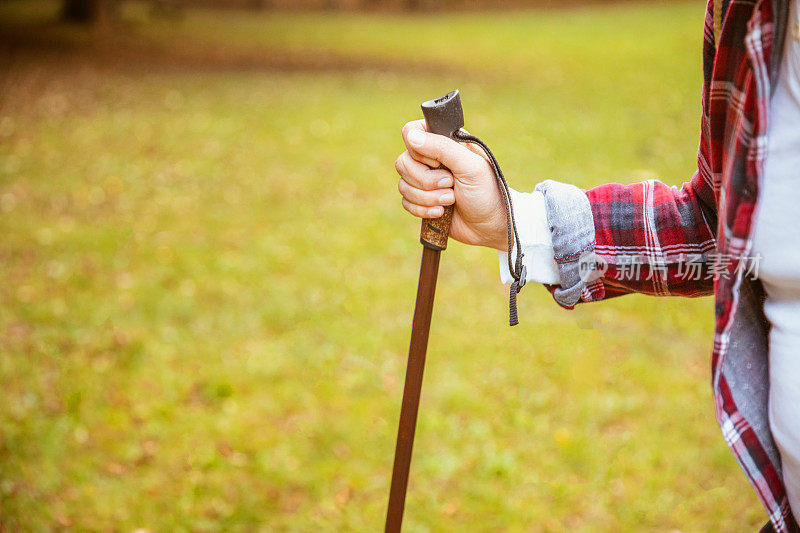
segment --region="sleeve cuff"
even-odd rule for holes
[[[511,195],[523,257],[523,262],[527,271],[526,282],[533,282],[551,284],[560,284],[560,276],[558,266],[555,260],[551,232],[548,226],[544,194],[538,190],[527,194],[511,190]],[[508,252],[499,251],[498,256],[501,281],[505,284],[511,283],[513,278],[508,267]],[[516,254],[517,243],[512,251],[512,261]]]
[[[562,183],[552,180],[545,180],[537,185],[535,190],[543,193],[548,223],[551,229],[551,240],[559,273],[560,286],[553,291],[554,298],[562,307],[570,308],[580,301],[589,281],[598,281],[597,261],[595,253],[595,229],[591,205],[585,192],[576,186]]]

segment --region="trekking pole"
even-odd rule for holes
[[[454,206],[445,206],[442,217],[422,220],[420,240],[423,250],[402,403],[385,528],[385,533],[399,533],[401,529],[422,381],[441,251],[446,248]],[[459,92],[455,90],[439,98],[425,102],[421,105],[428,132],[453,138],[464,124],[463,114]]]

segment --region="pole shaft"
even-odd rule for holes
[[[424,247],[422,256],[402,404],[399,424],[385,529],[385,533],[399,533],[401,529],[423,376],[441,250],[446,249],[454,206],[446,206],[442,216],[434,219],[423,219],[421,229],[420,240]],[[459,91],[455,90],[435,99],[424,102],[421,106],[428,132],[453,138],[455,132],[465,125]]]
[[[385,533],[399,533],[401,528],[419,403],[436,285],[441,251],[424,246],[422,257],[405,381],[395,454],[385,529]]]

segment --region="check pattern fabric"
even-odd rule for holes
[[[777,64],[772,56],[774,46],[782,47],[783,37],[774,30],[785,26],[785,0],[710,0],[707,5],[704,27],[701,134],[695,174],[678,189],[653,179],[629,185],[610,183],[585,191],[590,203],[595,226],[595,254],[606,269],[603,275],[582,287],[580,301],[589,302],[635,292],[656,295],[704,296],[714,294],[716,319],[712,356],[712,382],[717,418],[725,438],[766,509],[770,520],[763,531],[793,532],[799,529],[791,513],[779,469],[769,458],[764,447],[734,401],[722,364],[728,350],[731,330],[750,251],[750,235],[766,153],[769,101]],[[632,256],[640,265],[631,269]],[[698,270],[687,276],[689,265]]]

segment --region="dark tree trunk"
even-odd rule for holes
[[[111,14],[113,0],[64,0],[61,15],[62,19],[66,21],[85,24],[101,24],[107,22]]]

